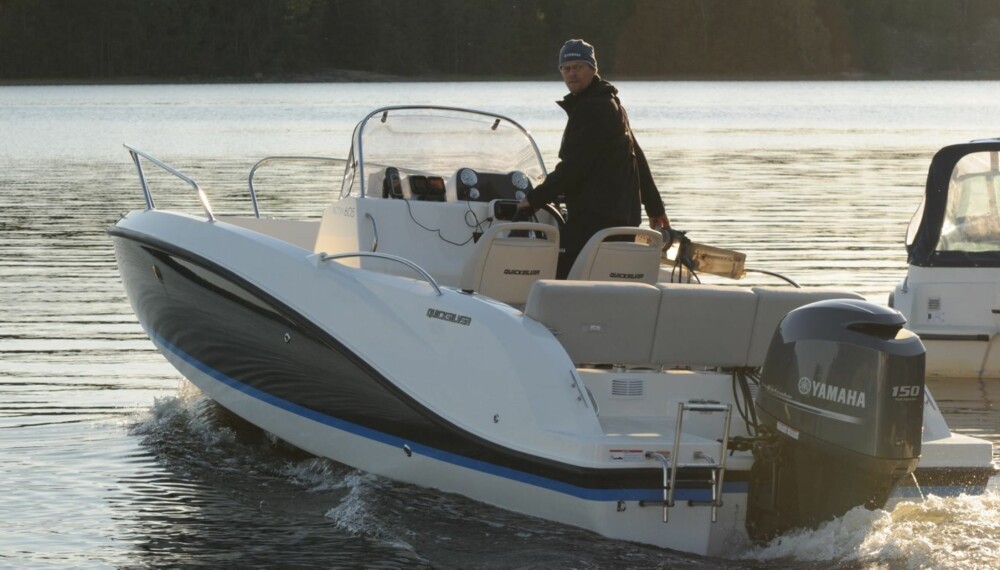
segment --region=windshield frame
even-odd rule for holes
[[[398,105],[378,108],[372,111],[357,124],[352,135],[352,143],[345,170],[340,194],[341,198],[351,195],[355,179],[358,175],[359,198],[365,198],[367,194],[367,182],[364,137],[366,128],[371,120],[377,118],[383,123],[392,112],[407,111],[427,111],[431,116],[436,113],[441,113],[442,117],[454,119],[464,115],[483,120],[484,124],[493,123],[491,130],[496,130],[499,125],[504,124],[517,130],[523,136],[533,152],[543,179],[548,175],[540,149],[528,130],[516,121],[506,116],[496,113],[458,107],[426,105]]]

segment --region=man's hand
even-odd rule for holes
[[[534,210],[534,209],[530,204],[526,198],[520,201],[517,206],[519,210]]]
[[[667,229],[671,226],[668,218],[665,214],[658,216],[651,216],[649,219],[649,224],[652,229]]]

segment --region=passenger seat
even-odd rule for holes
[[[567,280],[656,283],[658,279],[663,238],[659,232],[653,230],[634,227],[614,227],[601,230],[589,239],[575,261],[568,275]]]
[[[555,226],[529,222],[512,222],[495,225],[480,237],[470,258],[466,263],[460,285],[462,289],[474,291],[502,302],[517,306],[523,306],[534,283],[542,279],[554,279],[559,249],[559,231]]]

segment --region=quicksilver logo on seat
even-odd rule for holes
[[[625,279],[640,279],[644,278],[644,273],[638,273],[635,274],[631,273],[617,273],[613,272],[609,274],[610,278]]]
[[[801,377],[798,382],[798,390],[800,394],[828,401],[860,408],[866,408],[866,397],[865,392],[829,385],[825,383],[813,380],[807,377]]]
[[[427,309],[427,317],[438,319],[453,323],[467,326],[471,324],[471,317],[466,316],[431,308]]]
[[[504,269],[504,275],[518,275],[531,276],[540,274],[540,270],[536,269]]]

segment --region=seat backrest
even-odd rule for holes
[[[520,305],[525,303],[532,285],[540,279],[551,279],[555,276],[559,246],[559,232],[557,227],[539,223],[513,222],[494,225],[481,236],[465,266],[461,281],[461,289],[471,290],[509,304]]]
[[[675,366],[743,367],[747,359],[757,302],[756,294],[745,288],[694,284],[661,283],[656,285],[661,294],[661,298],[651,356],[652,364]]]
[[[663,237],[658,231],[634,227],[614,227],[599,231],[588,240],[575,261],[568,275],[568,280],[656,283],[658,279]]]
[[[552,330],[575,364],[648,364],[661,292],[655,286],[639,283],[618,283],[542,280],[533,285],[524,310],[525,314]]]
[[[775,331],[780,322],[790,311],[813,302],[830,299],[855,299],[864,300],[863,296],[852,292],[832,290],[808,290],[783,287],[754,287],[753,291],[757,298],[757,309],[750,341],[750,346],[746,366],[757,367],[763,366],[765,358]]]

